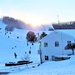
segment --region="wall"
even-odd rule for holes
[[[72,44],[74,42],[74,38],[68,35],[61,32],[54,31],[51,33],[43,39],[41,40],[42,46],[41,45],[42,55],[42,61],[44,62],[45,61],[45,57],[46,55],[49,56],[49,60],[51,60],[52,56],[58,55],[62,55],[65,54],[63,55],[67,54],[71,54],[73,52],[70,50],[65,50],[65,46],[67,45],[67,41],[72,41]],[[55,41],[59,41],[59,46],[57,47],[55,47]],[[48,42],[48,47],[44,47],[44,42]]]

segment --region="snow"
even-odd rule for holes
[[[75,32],[75,29],[69,29],[65,30],[57,30],[59,33],[59,31],[70,36],[75,38],[75,34],[74,36]]]
[[[26,35],[28,31],[21,30],[15,29],[14,32],[11,32],[11,35],[9,31],[5,36],[5,28],[6,24],[5,26],[0,20],[0,28],[2,28],[0,31],[0,51],[1,49],[0,54],[0,72],[9,72],[9,74],[7,75],[75,75],[75,69],[74,71],[75,67],[75,57],[73,54],[70,59],[62,61],[47,61],[42,64],[40,64],[40,57],[38,53],[39,48],[38,43],[38,42],[33,45],[30,43],[29,42],[27,47]],[[26,52],[27,52],[27,56],[28,55],[30,60],[34,62],[33,63],[26,65],[22,65],[16,66],[6,67],[5,64],[7,62],[18,62],[16,61],[24,59],[25,53]],[[18,53],[17,54],[17,59],[15,59],[14,54],[13,56],[14,52]],[[36,34],[38,33],[40,34],[44,31],[39,32],[41,31],[36,31],[35,30]],[[30,49],[31,46],[31,54],[28,53]],[[17,36],[19,36],[19,39],[17,39]],[[47,32],[48,35],[50,32]],[[9,35],[9,39],[8,37]]]
[[[75,66],[75,62],[72,62],[70,58],[69,60],[54,62],[56,61],[48,61],[39,66],[35,66],[35,68],[31,68],[29,65],[27,69],[26,68],[23,70],[19,71],[16,73],[17,72],[8,74],[11,75],[75,75],[75,69],[74,71],[75,67],[74,64]],[[75,56],[73,57],[72,55],[72,59],[74,59],[75,61]]]

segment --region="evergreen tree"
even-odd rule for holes
[[[29,31],[26,36],[26,38],[28,42],[32,42],[33,43],[37,41],[37,38],[34,32],[30,31]]]
[[[41,39],[46,36],[48,35],[44,32],[43,32],[40,37],[40,39]]]

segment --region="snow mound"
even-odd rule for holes
[[[69,61],[70,61],[70,64],[75,64],[75,55],[72,55]]]

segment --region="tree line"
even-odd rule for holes
[[[71,22],[65,22],[56,24],[52,24],[55,30],[56,29],[75,29],[75,21]]]

